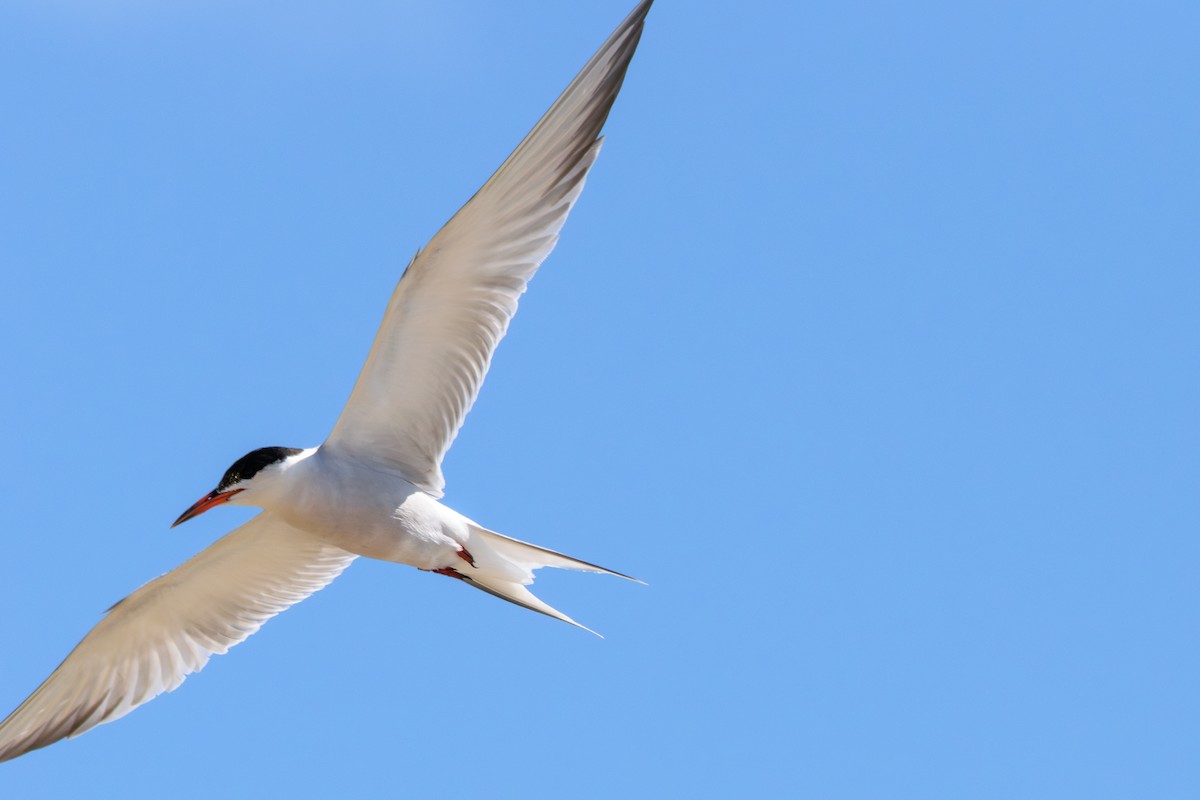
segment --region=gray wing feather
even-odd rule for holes
[[[0,724],[0,763],[118,718],[158,695],[178,687],[188,675],[203,668],[213,654],[222,654],[257,631],[267,620],[327,585],[356,557],[291,526],[264,512],[172,571],[148,583],[112,607],[40,687]]]
[[[445,485],[440,463],[477,396],[497,343],[504,335],[528,282],[552,248],[602,144],[599,135],[635,50],[651,0],[644,0],[609,38],[494,175],[434,237],[407,267],[388,305],[383,322],[349,400],[325,446],[397,471],[422,490],[439,497]]]

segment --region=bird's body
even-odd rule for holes
[[[255,505],[282,518],[285,522],[355,555],[432,570],[463,563],[455,554],[467,543],[466,519],[418,488],[401,475],[380,467],[373,467],[351,458],[341,458],[322,448],[311,448],[287,459],[277,473],[255,496]]]
[[[528,282],[550,251],[601,147],[599,134],[637,44],[651,0],[642,0],[492,177],[410,263],[391,298],[373,346],[345,409],[324,444],[309,448],[264,447],[247,454],[230,467],[213,490],[182,514],[175,525],[225,503],[259,507],[263,512],[171,572],[147,584],[114,606],[38,689],[0,724],[0,762],[116,719],[181,682],[207,662],[255,632],[268,619],[330,583],[358,556],[409,565],[450,577],[517,604],[576,625],[573,620],[540,601],[527,588],[536,569],[546,566],[620,574],[486,529],[441,502],[444,481],[440,464],[473,402]]]
[[[341,456],[323,447],[304,450],[286,458],[253,495],[252,504],[278,517],[292,527],[354,555],[411,566],[428,571],[454,570],[464,579],[475,582],[514,582],[521,585],[532,581],[531,570],[545,565],[619,574],[506,537],[486,529],[415,486],[403,476],[384,467]],[[530,548],[555,562],[530,564]],[[229,502],[248,505],[241,495]]]

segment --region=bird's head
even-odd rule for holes
[[[173,523],[172,528],[197,516],[214,507],[232,502],[238,505],[261,506],[260,497],[289,464],[306,451],[297,448],[275,447],[264,447],[252,451],[234,462],[225,472],[216,488],[191,506]]]

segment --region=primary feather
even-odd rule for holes
[[[382,324],[350,398],[325,445],[397,470],[420,489],[440,498],[445,484],[440,464],[477,395],[498,342],[504,335],[528,282],[553,247],[601,146],[600,131],[620,88],[651,2],[641,3],[603,45],[500,168],[409,264],[388,304]]]
[[[30,697],[0,725],[0,762],[119,718],[158,695],[179,686],[188,674],[201,670],[213,654],[222,654],[258,630],[265,621],[329,584],[356,556],[322,542],[265,511],[172,571],[152,581],[116,604]]]

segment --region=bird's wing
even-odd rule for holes
[[[201,670],[212,654],[222,654],[254,633],[268,619],[329,584],[356,556],[327,544],[265,512],[229,534],[172,571],[148,583],[115,605],[38,689],[0,725],[0,761],[8,760],[120,717],[163,692],[176,688],[188,674]]]
[[[388,304],[385,317],[350,398],[324,446],[397,471],[422,490],[439,497],[444,486],[440,463],[477,395],[496,346],[505,333],[530,278],[552,249],[600,148],[599,133],[614,100],[639,39],[651,0],[643,0],[603,45],[500,168],[409,264]]]

